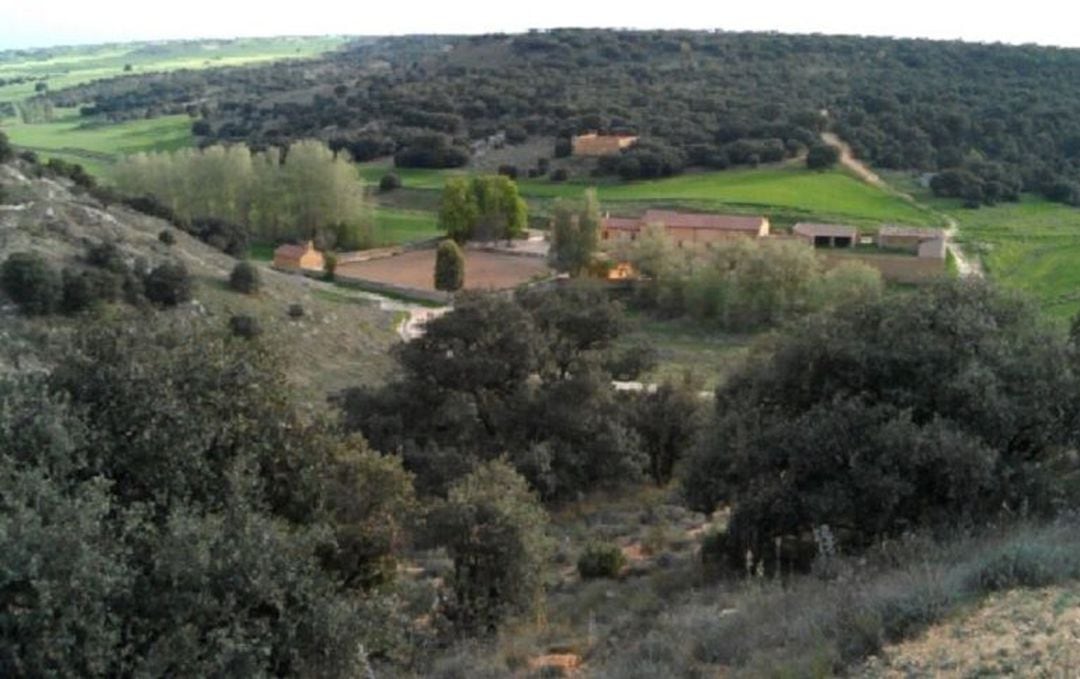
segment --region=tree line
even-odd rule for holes
[[[133,196],[151,196],[181,220],[220,229],[221,224],[205,223],[210,219],[238,226],[253,238],[269,242],[317,240],[322,247],[353,250],[371,246],[371,218],[364,196],[364,187],[347,156],[332,152],[322,141],[306,140],[294,143],[285,149],[272,148],[255,153],[242,144],[127,156],[118,163],[114,175],[118,190]]]

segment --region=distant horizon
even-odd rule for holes
[[[212,34],[193,35],[189,37],[151,37],[124,39],[110,39],[81,42],[64,42],[48,44],[32,44],[8,47],[0,44],[0,53],[57,49],[102,47],[114,45],[157,44],[167,43],[286,39],[308,40],[321,38],[351,40],[375,38],[422,36],[451,37],[497,35],[523,35],[533,32],[546,32],[560,30],[591,30],[633,32],[688,32],[730,34],[766,34],[835,37],[943,42],[955,42],[972,45],[996,45],[1016,47],[1030,46],[1053,49],[1080,49],[1080,39],[1076,45],[1069,45],[1033,42],[1013,42],[998,40],[862,33],[757,29],[664,27],[588,26],[553,26],[541,28],[528,28],[519,30],[462,32],[439,32],[425,31],[397,33],[301,33],[216,35]]]
[[[569,0],[549,0],[541,5],[521,8],[485,0],[462,0],[453,4],[424,0],[414,0],[406,13],[387,6],[340,6],[329,0],[308,0],[300,10],[263,9],[256,14],[248,5],[196,0],[180,5],[151,5],[132,0],[100,0],[92,5],[74,0],[55,0],[47,5],[18,6],[5,10],[5,21],[0,27],[0,51],[162,41],[321,36],[367,37],[372,36],[513,34],[558,28],[629,30],[677,30],[838,35],[872,37],[1069,48],[1080,47],[1080,32],[1073,30],[1077,13],[1049,0],[1028,0],[1021,13],[1010,7],[986,6],[970,7],[965,3],[943,3],[936,0],[910,0],[902,5],[869,6],[856,0],[820,0],[813,4],[784,0],[773,0],[728,6],[700,5],[690,0],[670,0],[662,5],[627,6],[604,3],[583,4]]]

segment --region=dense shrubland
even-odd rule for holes
[[[641,145],[600,163],[600,171],[629,178],[663,176],[691,165],[722,169],[785,159],[817,145],[819,131],[829,127],[850,143],[857,155],[878,167],[964,172],[963,196],[971,205],[1010,199],[1019,188],[1070,203],[1080,202],[1080,123],[1076,122],[1077,94],[1071,79],[1080,62],[1080,53],[1068,49],[855,37],[675,31],[626,31],[565,29],[511,36],[385,38],[356,45],[316,61],[220,71],[202,70],[107,80],[47,95],[47,101],[61,105],[87,105],[86,115],[119,118],[185,111],[198,118],[195,131],[207,142],[245,140],[261,147],[317,136],[359,160],[395,155],[400,165],[447,167],[464,164],[473,143],[505,131],[506,143],[519,143],[531,137],[554,138],[552,156],[567,155],[569,135],[590,130],[640,133]],[[312,76],[322,85],[312,93]]]
[[[1076,342],[1040,319],[1032,305],[983,283],[945,283],[910,294],[853,302],[794,324],[717,391],[715,409],[708,432],[687,463],[683,484],[689,505],[707,512],[725,503],[733,510],[722,548],[733,567],[742,568],[748,558],[776,567],[776,557],[803,568],[815,553],[814,530],[829,526],[839,550],[856,552],[886,538],[921,529],[945,531],[981,525],[1011,516],[1050,515],[1075,503],[1078,484],[1074,449],[1080,408],[1077,401]]]

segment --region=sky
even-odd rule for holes
[[[156,0],[0,0],[0,49],[143,40],[284,35],[450,33],[520,32],[531,28],[576,27],[717,29],[919,37],[987,42],[1026,43],[1080,47],[1080,32],[1076,28],[1080,8],[1065,0],[1028,0],[1020,4],[947,0],[906,0],[902,3],[841,0],[696,0],[667,0],[663,2],[544,0],[537,2],[470,0],[409,0],[403,3],[384,0],[306,0],[299,2],[232,0],[185,0],[181,3]]]

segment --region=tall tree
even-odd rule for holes
[[[437,249],[434,276],[435,289],[443,291],[454,292],[463,287],[465,274],[465,258],[462,249],[455,241],[448,239],[441,242]]]
[[[601,221],[600,209],[595,189],[587,189],[582,205],[572,205],[561,202],[556,204],[552,221],[550,261],[555,269],[569,273],[573,276],[579,276],[588,269],[599,246]]]

